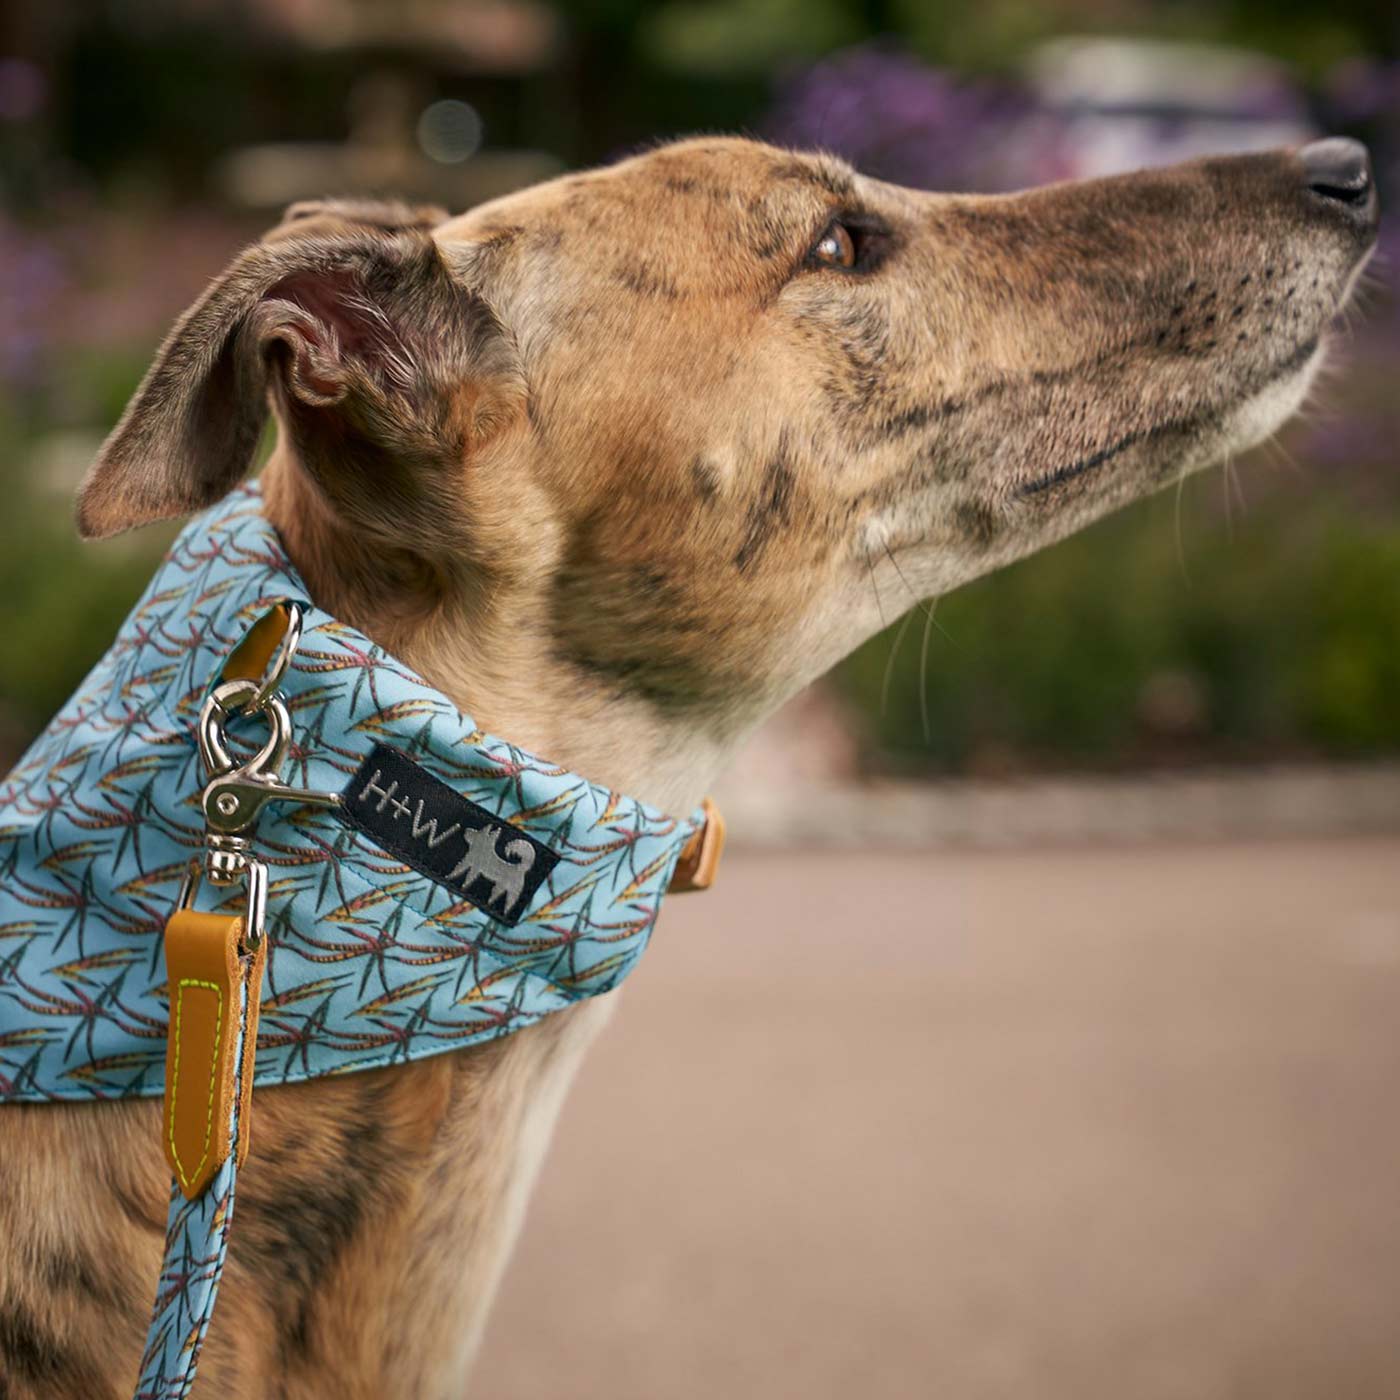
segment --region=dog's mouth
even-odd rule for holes
[[[1167,424],[1155,429],[1130,433],[1102,449],[1071,463],[1052,470],[1019,487],[1016,494],[1022,497],[1038,495],[1094,471],[1152,435],[1161,434],[1181,428],[1185,424]]]
[[[1267,400],[1278,387],[1298,378],[1309,378],[1324,339],[1321,332],[1304,339],[1295,349],[1263,371],[1251,376],[1251,382],[1224,401],[1127,433],[1079,459],[1051,469],[1018,486],[1013,493],[1018,499],[1044,497],[1061,487],[1088,477],[1135,448],[1193,439],[1212,434],[1221,434],[1223,451],[1241,450],[1274,433],[1291,414],[1293,405],[1281,406],[1275,413],[1251,414],[1250,407]],[[1228,426],[1237,419],[1249,424],[1242,433],[1232,433]],[[1306,384],[1299,385],[1299,398]]]

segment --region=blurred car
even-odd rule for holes
[[[1026,78],[1040,106],[1059,119],[1063,170],[1067,178],[1084,178],[1179,161],[1202,155],[1250,151],[1303,143],[1316,135],[1305,98],[1286,65],[1252,52],[1220,46],[1123,38],[1064,38],[1035,48],[1025,65]]]

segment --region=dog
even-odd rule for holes
[[[774,708],[883,625],[881,598],[934,596],[1059,539],[1113,509],[1266,438],[1301,404],[1377,233],[1377,201],[1365,149],[1343,140],[989,198],[923,193],[864,178],[840,161],[736,139],[693,139],[514,194],[455,217],[389,203],[304,204],[234,261],[175,327],[80,489],[78,527],[91,538],[210,506],[247,472],[270,409],[279,432],[263,476],[265,509],[319,603],[390,650],[490,730],[668,811],[689,811],[741,739]],[[570,1077],[610,1010],[604,997],[476,1049],[255,1094],[256,1148],[240,1179],[237,1223],[196,1393],[229,1397],[458,1397]],[[158,1138],[158,1101],[9,1107],[0,1142],[0,1390],[11,1399],[125,1397],[135,1377],[162,1240],[168,1178]]]

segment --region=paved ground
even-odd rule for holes
[[[568,1106],[478,1371],[476,1400],[744,1400],[771,1397],[974,1400],[1375,1400],[1400,1396],[1400,842],[1376,841],[880,857],[839,852],[735,858],[713,894],[674,902]]]

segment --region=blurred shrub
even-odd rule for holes
[[[838,672],[838,683],[863,716],[875,766],[946,771],[1315,755],[1356,755],[1400,750],[1400,524],[1368,521],[1339,507],[1278,500],[1235,526],[1187,532],[1180,554],[1171,496],[1150,501],[1074,539],[962,589],[938,602],[923,665],[922,616],[916,611],[895,652],[896,626],[861,648]],[[1189,487],[1191,494],[1220,489],[1208,478]]]
[[[800,57],[812,57],[863,37],[861,19],[854,6],[839,0],[666,0],[640,14],[641,47],[664,68],[731,76],[736,72],[767,73],[777,64]]]
[[[1322,541],[1311,607],[1301,620],[1303,630],[1293,678],[1303,732],[1318,742],[1338,750],[1371,750],[1400,747],[1400,528],[1362,530],[1335,523]]]
[[[0,770],[4,770],[67,697],[108,645],[166,548],[173,531],[164,526],[100,544],[85,544],[77,538],[72,519],[69,482],[38,479],[21,452],[0,463],[5,508],[0,513],[0,633],[6,641],[0,649]],[[0,429],[8,451],[16,447],[16,436],[0,412]]]

